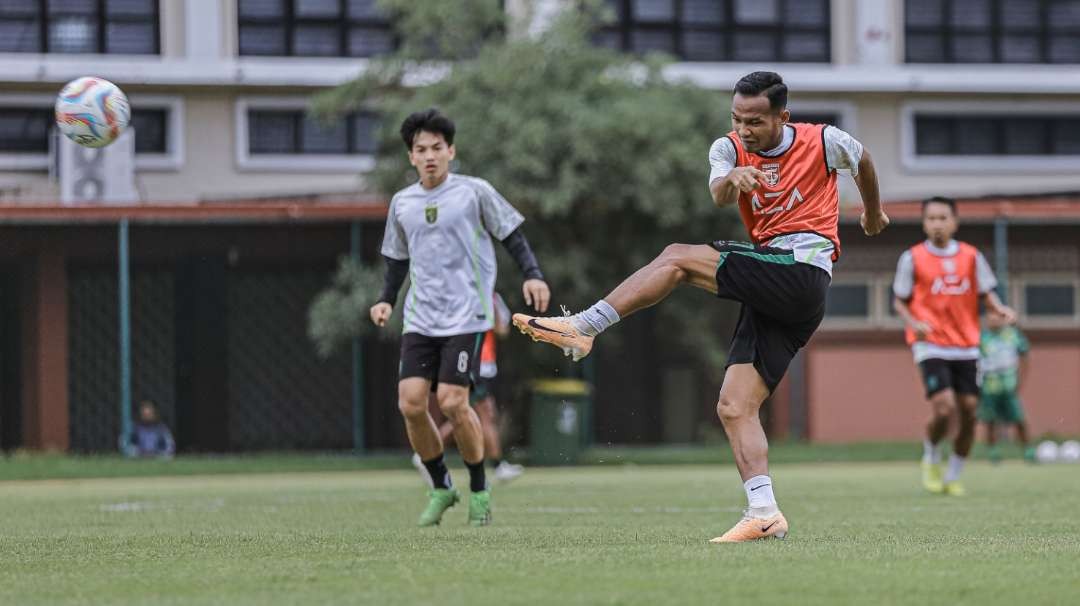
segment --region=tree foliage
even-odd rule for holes
[[[314,111],[325,117],[360,108],[375,112],[381,119],[380,146],[370,183],[386,196],[416,180],[397,130],[407,113],[436,106],[457,123],[457,171],[487,179],[527,217],[525,229],[553,291],[553,302],[577,309],[589,305],[672,242],[701,243],[738,235],[735,213],[717,210],[709,199],[707,150],[714,139],[727,130],[727,96],[664,77],[665,57],[631,57],[591,44],[592,31],[605,16],[598,3],[586,2],[583,11],[565,10],[542,32],[529,36],[505,22],[500,0],[386,0],[382,6],[395,14],[401,46],[398,53],[373,61],[362,77],[318,97]],[[657,332],[662,346],[682,357],[715,361],[719,342],[700,312],[701,296],[681,294],[658,308],[665,329]],[[357,333],[357,322],[333,311],[325,296],[312,310],[312,333],[324,344]],[[343,269],[334,287],[342,300],[373,300],[378,288],[358,279],[374,270]],[[498,283],[514,309],[522,309],[519,271],[504,257]]]

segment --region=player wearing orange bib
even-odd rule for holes
[[[710,245],[673,244],[589,309],[570,318],[538,318],[516,313],[514,325],[535,339],[553,344],[578,360],[590,352],[595,336],[625,316],[660,302],[678,285],[685,283],[743,304],[731,345],[717,411],[731,444],[749,504],[742,521],[712,542],[738,542],[786,535],[789,525],[777,506],[768,469],[766,437],[758,417],[759,407],[780,381],[794,355],[812,336],[823,316],[833,262],[839,257],[837,169],[851,170],[866,206],[861,222],[866,235],[877,235],[889,222],[880,205],[877,181],[870,155],[852,136],[832,126],[788,123],[787,88],[778,73],[754,71],[735,85],[731,114],[733,131],[715,141],[708,156],[712,168],[708,186],[717,207],[737,205],[753,242],[716,241]]]
[[[953,239],[957,226],[955,202],[948,198],[936,197],[923,201],[923,227],[928,239],[904,252],[899,260],[894,285],[894,307],[906,324],[906,338],[923,378],[926,396],[931,406],[931,417],[928,423],[922,463],[923,484],[928,491],[959,496],[965,492],[958,478],[974,441],[979,390],[976,378],[980,339],[979,303],[1000,314],[1010,323],[1015,320],[1015,312],[1000,302],[994,291],[997,283],[989,264],[974,246]],[[959,425],[947,468],[942,470],[940,443],[947,433],[953,411],[958,411]]]

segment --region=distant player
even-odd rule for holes
[[[453,122],[435,110],[412,113],[401,126],[401,134],[420,181],[396,193],[391,201],[381,250],[388,266],[382,295],[369,312],[374,324],[385,326],[406,275],[411,275],[411,287],[406,295],[399,381],[399,405],[413,450],[418,453],[433,482],[428,505],[419,518],[419,526],[437,525],[445,511],[460,499],[443,459],[443,443],[428,409],[428,394],[435,388],[439,408],[452,423],[455,439],[470,474],[469,524],[486,526],[491,520],[490,495],[484,469],[484,443],[479,420],[469,404],[469,386],[475,382],[484,333],[493,328],[492,294],[496,275],[496,262],[491,237],[501,241],[524,273],[523,293],[526,304],[542,312],[547,308],[550,294],[537,262],[520,228],[523,218],[487,181],[448,172],[455,155]]]
[[[949,198],[935,197],[923,201],[923,227],[928,239],[904,252],[900,257],[893,287],[895,309],[906,324],[906,338],[922,376],[926,395],[931,407],[921,467],[924,487],[930,492],[961,496],[966,492],[959,478],[974,441],[979,390],[977,383],[977,366],[980,339],[979,303],[983,301],[988,311],[1001,314],[1005,323],[1012,323],[1016,317],[1014,311],[1000,302],[993,290],[997,283],[993,272],[983,256],[974,246],[952,239],[958,228],[955,202]],[[959,425],[946,470],[942,471],[940,443],[949,431],[950,418],[954,412],[958,413]]]
[[[860,222],[868,235],[878,234],[889,222],[880,205],[877,181],[870,155],[853,137],[837,128],[820,124],[788,123],[787,88],[778,73],[754,71],[735,84],[731,115],[733,131],[715,141],[710,151],[710,190],[716,206],[737,205],[753,243],[718,241],[708,245],[674,244],[586,311],[568,318],[539,318],[516,314],[513,323],[532,338],[558,346],[578,361],[590,352],[595,336],[628,315],[658,303],[684,283],[742,303],[717,408],[734,453],[750,506],[740,523],[712,542],[739,542],[787,535],[788,523],[776,504],[768,469],[766,437],[758,416],[759,408],[780,381],[794,355],[809,339],[823,318],[832,265],[839,258],[837,169],[851,169],[866,206]]]
[[[986,318],[986,326],[981,332],[980,349],[981,398],[977,411],[977,418],[986,424],[990,460],[995,463],[1000,462],[1001,455],[997,445],[998,424],[1015,425],[1018,439],[1024,452],[1024,458],[1032,463],[1035,459],[1035,449],[1029,445],[1024,413],[1019,396],[1019,389],[1027,373],[1029,345],[1028,340],[1018,328],[1007,324],[1005,316],[994,311],[988,311]]]
[[[522,465],[511,463],[503,459],[498,413],[494,393],[494,385],[498,371],[496,357],[496,338],[509,335],[510,311],[499,294],[495,293],[493,297],[495,321],[495,327],[486,333],[481,347],[479,376],[471,391],[471,402],[479,419],[483,435],[485,456],[491,466],[496,480],[500,482],[509,482],[522,475],[524,469]],[[414,453],[412,461],[426,483],[431,486],[433,481],[418,454]],[[446,420],[439,427],[439,434],[445,444],[453,439],[453,424]]]

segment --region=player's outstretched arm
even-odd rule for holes
[[[754,167],[740,166],[734,168],[723,177],[715,179],[710,183],[710,192],[716,207],[724,207],[737,203],[740,192],[749,192],[759,187],[767,175]]]
[[[370,308],[369,313],[372,322],[379,327],[385,326],[390,317],[400,289],[409,271],[409,259],[396,259],[383,255],[387,265],[387,271],[384,277],[383,289],[376,304]]]
[[[854,178],[863,202],[864,210],[860,218],[860,224],[867,236],[877,235],[887,227],[890,221],[883,209],[880,200],[879,186],[875,168],[869,151],[864,148],[858,164],[858,170]]]

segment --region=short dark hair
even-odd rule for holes
[[[781,76],[775,72],[763,71],[756,71],[744,76],[735,84],[734,93],[746,96],[754,96],[763,95],[768,98],[771,109],[775,111],[785,109],[787,104],[788,89]]]
[[[926,207],[932,203],[939,203],[948,206],[954,216],[957,214],[956,203],[954,199],[943,196],[932,196],[934,197],[927,198],[922,201],[922,212],[925,213]]]
[[[448,145],[453,145],[456,128],[453,122],[434,107],[427,110],[412,113],[402,123],[400,133],[407,149],[411,150],[414,141],[417,134],[422,131],[441,135]]]

